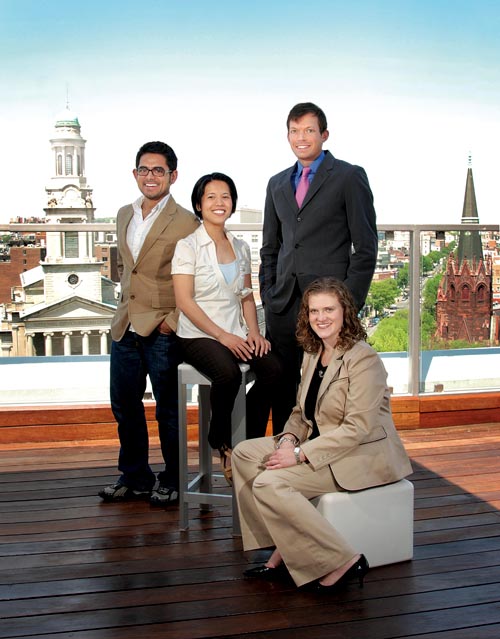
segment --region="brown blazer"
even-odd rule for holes
[[[172,329],[176,330],[177,318],[171,273],[171,263],[177,241],[193,232],[198,227],[199,222],[195,215],[177,204],[171,195],[146,237],[143,246],[135,263],[127,244],[127,228],[133,215],[133,208],[131,204],[122,207],[117,213],[117,231],[118,255],[117,262],[121,285],[121,293],[118,306],[111,325],[111,333],[113,340],[120,341],[130,324],[142,336],[149,336],[162,321],[166,320]]]
[[[318,394],[315,417],[321,437],[305,441],[311,433],[312,424],[304,415],[305,400],[319,354],[306,354],[304,358],[302,380],[298,391],[297,404],[284,428],[285,432],[293,432],[303,443],[301,447],[314,470],[329,465],[338,484],[346,490],[358,490],[395,482],[410,474],[412,470],[410,462],[394,425],[391,412],[389,389],[386,384],[387,373],[379,356],[366,342],[360,341],[344,353],[337,351],[332,358],[323,378]]]

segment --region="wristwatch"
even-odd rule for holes
[[[300,446],[296,446],[293,451],[294,453],[295,459],[297,464],[299,464],[303,463],[301,459],[300,458],[300,454],[301,450]]]

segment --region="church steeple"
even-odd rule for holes
[[[457,261],[460,266],[466,258],[470,265],[474,261],[478,264],[483,258],[483,253],[481,239],[479,231],[461,231],[459,237],[457,253]],[[469,164],[467,172],[466,184],[463,209],[461,223],[478,224],[479,220],[474,184],[471,162],[471,156],[469,156]]]

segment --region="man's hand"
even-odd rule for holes
[[[157,330],[162,334],[170,334],[174,332],[165,320],[164,320],[158,325]]]

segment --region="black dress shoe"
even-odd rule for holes
[[[361,554],[360,558],[332,585],[327,586],[317,582],[316,587],[316,592],[323,593],[330,593],[337,592],[347,587],[350,580],[357,579],[361,589],[363,586],[364,577],[370,568],[365,556]]]
[[[248,569],[243,572],[244,576],[250,578],[259,578],[269,580],[278,580],[283,578],[289,575],[288,571],[283,562],[277,567],[273,568],[263,565]]]

